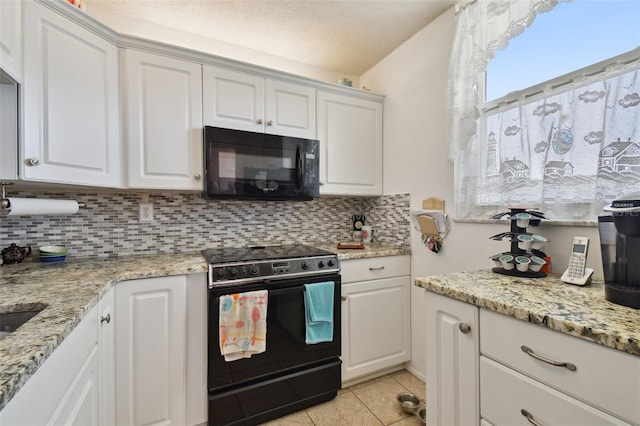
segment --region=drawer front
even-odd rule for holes
[[[393,277],[410,275],[410,256],[404,255],[402,256],[389,256],[341,261],[341,279],[342,283],[373,280]]]
[[[485,357],[481,357],[480,364],[481,390],[481,417],[494,426],[529,426],[533,423],[548,426],[556,426],[577,425],[585,426],[624,425],[628,424],[622,421],[512,370]],[[532,422],[525,416],[530,415]]]
[[[481,353],[504,364],[616,416],[637,424],[640,420],[640,357],[638,357],[523,321],[487,310],[480,309],[480,345]],[[555,366],[535,358],[521,349],[522,345],[530,348],[535,354],[550,360],[571,363],[576,367],[574,372],[563,366]]]

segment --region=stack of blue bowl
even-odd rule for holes
[[[42,246],[38,247],[40,261],[45,262],[51,262],[64,261],[68,253],[68,249],[63,246],[47,245],[49,246]]]

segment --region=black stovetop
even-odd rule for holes
[[[272,260],[336,255],[328,251],[301,244],[291,244],[289,245],[266,246],[219,248],[213,249],[209,248],[202,251],[203,255],[210,264],[219,264],[237,262],[248,262],[266,260]]]

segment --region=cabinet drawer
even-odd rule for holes
[[[480,364],[481,388],[481,417],[495,426],[505,425],[510,426],[530,426],[530,422],[520,410],[524,410],[533,416],[532,420],[546,426],[561,425],[601,426],[606,425],[626,425],[624,422],[514,371],[485,357],[481,357]]]
[[[480,348],[482,354],[511,367],[603,410],[632,422],[638,422],[640,418],[640,358],[632,355],[602,346],[500,314],[483,309],[480,312]],[[573,372],[562,366],[554,366],[533,357],[520,348],[526,345],[538,355],[551,360],[574,364],[576,368]]]
[[[401,276],[410,275],[410,256],[404,255],[402,256],[387,256],[372,258],[349,260],[341,261],[341,279],[342,283],[373,280]]]

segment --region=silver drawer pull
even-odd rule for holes
[[[471,328],[469,324],[463,323],[459,323],[459,330],[464,334],[466,334],[470,332]]]
[[[384,266],[380,266],[382,267],[370,267],[369,270],[372,271],[384,270]]]
[[[110,314],[105,315],[107,316],[102,316],[100,319],[100,323],[107,322],[105,323],[109,324],[111,319]]]
[[[521,350],[526,353],[530,356],[536,359],[551,365],[559,367],[564,367],[571,371],[576,371],[577,367],[573,364],[568,362],[562,362],[551,360],[547,358],[541,356],[535,353],[532,349],[525,345],[521,345]]]
[[[348,300],[347,299],[347,296],[341,296],[341,300],[344,301]]]
[[[525,409],[521,409],[520,411],[523,416],[528,420],[528,422],[535,426],[543,426],[542,424],[535,420],[534,416],[528,411]]]

